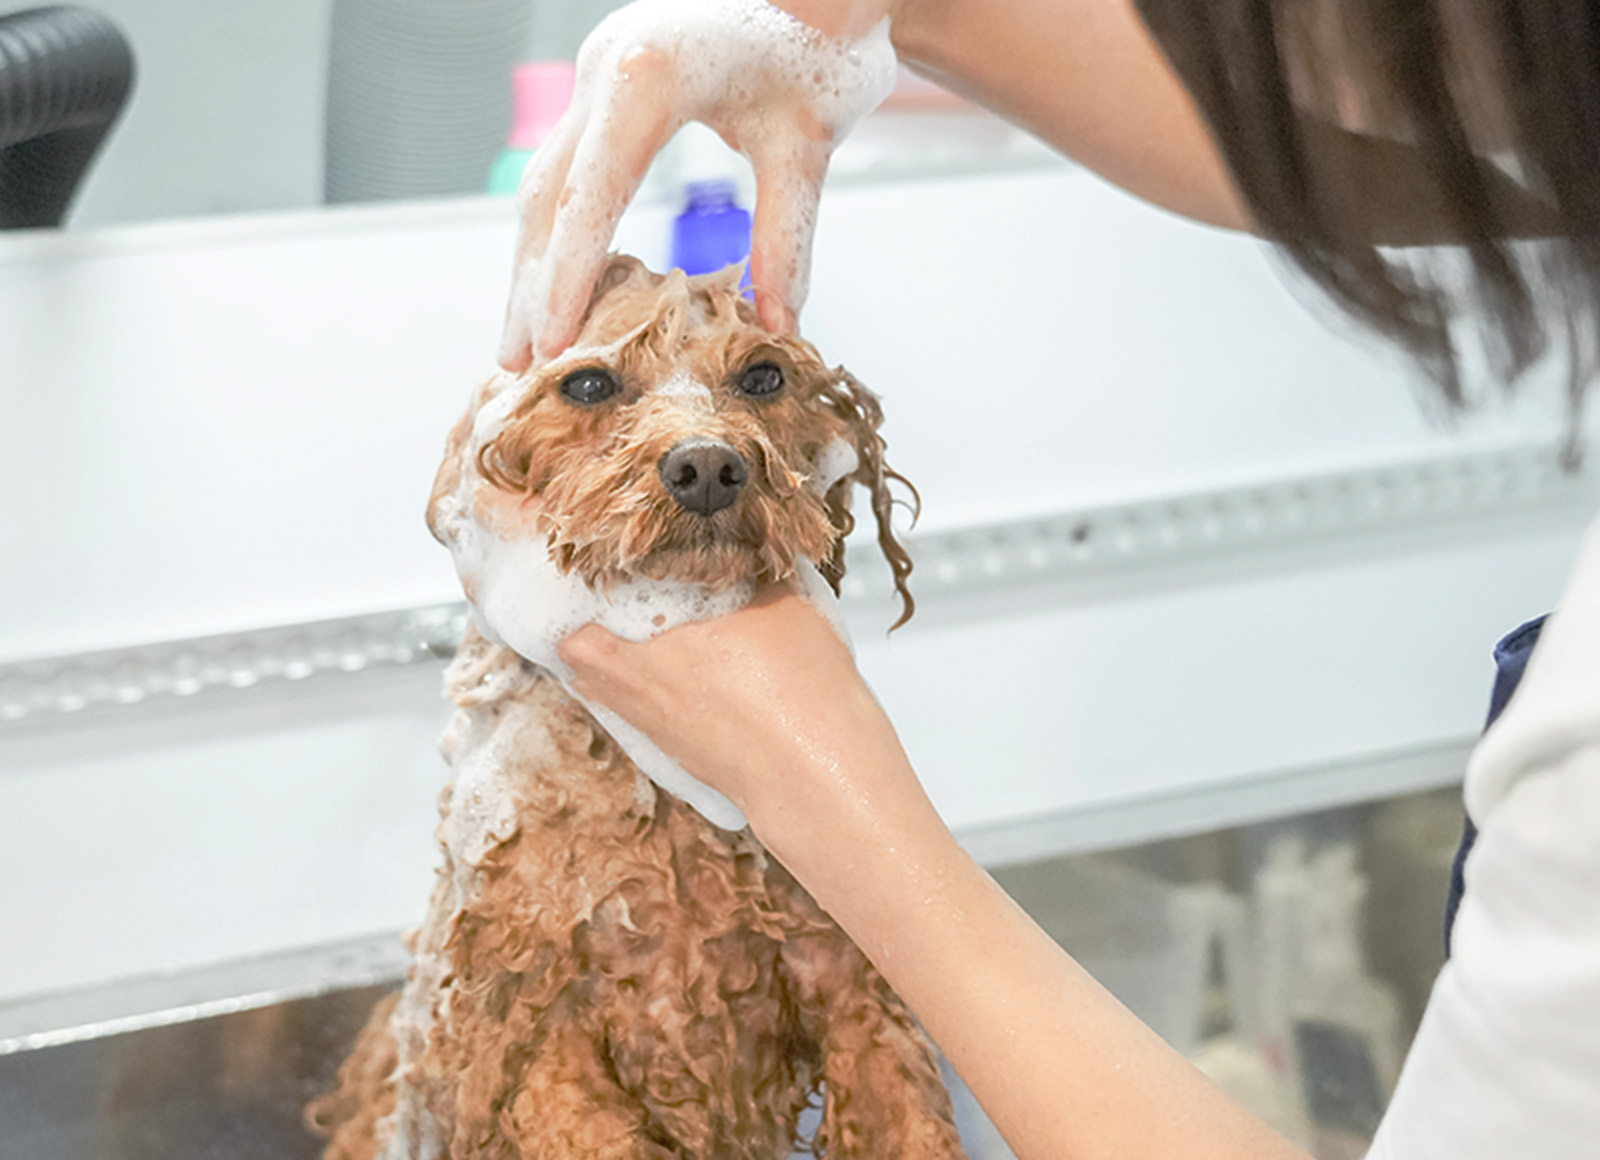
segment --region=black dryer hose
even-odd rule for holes
[[[59,226],[79,183],[131,91],[134,69],[132,50],[119,28],[106,17],[84,8],[53,6],[0,15],[0,230]]]

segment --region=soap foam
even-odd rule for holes
[[[623,74],[630,56],[643,50],[658,50],[673,55],[678,71],[678,109],[688,121],[711,118],[731,93],[749,93],[748,78],[764,75],[779,82],[787,93],[804,99],[818,119],[839,137],[889,95],[898,73],[887,17],[857,40],[832,39],[764,0],[640,0],[610,14],[596,27],[581,49],[578,64],[580,83],[591,91],[595,77]]]
[[[506,768],[521,768],[487,730],[486,735],[469,741],[461,750],[461,757],[454,765],[450,805],[441,822],[441,837],[451,854],[457,909],[469,903],[476,874],[488,854],[513,836],[517,826],[517,807],[509,786],[501,775]],[[527,730],[504,730],[517,741]]]
[[[472,515],[476,489],[492,487],[476,472],[477,449],[496,434],[515,405],[516,390],[505,389],[481,410],[463,459],[465,467],[457,493],[441,506],[441,522],[478,627],[485,637],[553,673],[571,693],[572,670],[559,659],[558,644],[579,627],[594,622],[626,640],[643,641],[679,625],[725,615],[749,604],[755,589],[748,581],[722,590],[680,581],[639,579],[618,584],[607,594],[594,590],[575,575],[562,573],[550,559],[547,538],[538,532],[530,515],[519,528],[487,527]],[[691,776],[644,735],[615,714],[574,694],[653,782],[691,805],[716,826],[735,831],[746,825],[742,812],[725,796]],[[811,561],[796,560],[797,588],[821,612],[843,641],[850,642],[832,592]],[[472,830],[491,837],[504,804],[483,798],[484,787],[464,769],[456,793],[467,795],[457,803],[472,816]],[[846,442],[837,439],[821,452],[812,484],[823,491],[855,468],[855,455]]]
[[[508,314],[507,344],[538,337],[551,304],[556,269],[569,261],[585,261],[607,249],[627,198],[614,178],[610,134],[591,130],[619,120],[618,92],[634,58],[653,52],[673,60],[675,86],[662,141],[690,122],[706,123],[736,143],[755,167],[759,182],[770,181],[782,188],[757,192],[786,203],[786,229],[764,253],[781,261],[784,268],[765,272],[770,289],[787,288],[788,303],[797,310],[806,299],[812,238],[822,177],[833,145],[892,91],[899,71],[886,17],[857,40],[833,39],[763,0],[638,0],[610,14],[591,32],[578,54],[574,106],[568,115],[589,125],[571,160],[571,171],[562,176],[557,159],[529,164],[517,195],[525,230],[529,204],[548,191],[544,183],[565,179],[567,196],[545,247],[532,253],[520,246]],[[827,136],[819,142],[769,112],[779,97],[801,103]]]
[[[824,495],[839,481],[857,470],[860,465],[858,454],[850,442],[840,437],[835,437],[817,454],[808,483],[816,494]]]
[[[676,398],[697,403],[710,403],[713,397],[709,388],[685,372],[680,370],[672,375],[669,379],[656,388],[654,393],[658,396]]]

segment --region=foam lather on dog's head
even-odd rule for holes
[[[429,526],[450,551],[483,634],[565,679],[570,676],[556,654],[560,640],[584,623],[598,623],[626,639],[641,640],[682,623],[723,615],[747,603],[760,582],[793,582],[845,634],[834,604],[854,484],[866,485],[906,617],[912,609],[905,583],[911,564],[889,526],[891,470],[884,464],[877,400],[843,370],[829,370],[808,344],[763,330],[737,288],[738,271],[692,279],[653,275],[632,259],[615,259],[602,279],[577,344],[561,356],[520,375],[500,374],[485,383],[453,433],[429,508]],[[722,827],[738,828],[744,819],[728,800],[694,780],[614,715],[591,704],[590,709],[648,775]],[[716,503],[689,500],[671,484],[670,454],[706,445],[728,455],[724,492]]]

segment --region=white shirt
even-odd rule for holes
[[[1465,780],[1466,806],[1481,833],[1465,867],[1466,888],[1452,936],[1453,955],[1441,973],[1368,1160],[1594,1160],[1600,1156],[1600,527],[1592,525],[1560,606],[1545,625],[1514,698],[1474,752]]]

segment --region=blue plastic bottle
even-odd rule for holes
[[[685,207],[674,221],[671,251],[671,265],[691,275],[715,272],[747,259],[751,251],[751,214],[737,204],[735,182],[725,179],[690,182],[685,188]],[[743,284],[749,285],[749,272],[746,268]]]

